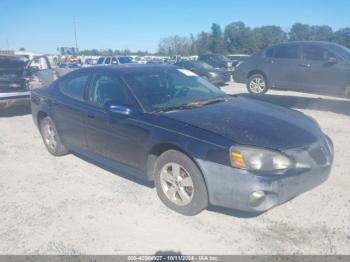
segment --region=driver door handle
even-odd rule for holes
[[[306,63],[303,63],[298,65],[302,67],[307,67],[308,68],[312,66],[308,63],[304,64]]]

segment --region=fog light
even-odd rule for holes
[[[256,191],[252,193],[251,194],[249,197],[249,203],[253,206],[255,207],[261,205],[259,204],[263,203],[266,197],[266,195],[264,191],[258,190],[260,191]]]

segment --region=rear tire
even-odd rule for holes
[[[170,150],[163,153],[157,160],[155,166],[155,184],[157,191],[157,193],[162,202],[169,208],[181,214],[191,216],[199,213],[208,206],[208,196],[205,182],[201,172],[193,161],[184,154],[175,150]]]
[[[266,78],[261,74],[254,74],[248,78],[247,87],[248,92],[257,95],[261,95],[265,94],[268,90],[268,87]]]
[[[61,156],[67,154],[68,152],[67,148],[63,145],[59,136],[56,128],[51,118],[47,116],[40,121],[40,130],[43,140],[44,143],[47,149],[52,155],[57,156]]]

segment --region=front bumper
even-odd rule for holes
[[[333,159],[333,146],[330,144],[325,155],[324,159],[316,154],[316,149],[319,143],[312,145],[310,150],[299,149],[289,150],[289,155],[294,155],[301,164],[298,169],[289,170],[285,175],[258,175],[251,172],[208,161],[196,159],[203,173],[206,182],[209,198],[210,205],[218,206],[251,212],[262,212],[287,201],[302,193],[307,191],[323,183],[329,176]],[[262,191],[266,194],[264,200],[257,205],[251,202],[251,194],[258,191]],[[302,163],[308,163],[306,169],[306,165],[302,167]]]
[[[28,103],[30,99],[30,91],[22,91],[20,92],[12,92],[0,93],[0,109],[8,108],[15,105]]]

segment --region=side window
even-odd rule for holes
[[[61,91],[66,95],[72,98],[82,101],[84,100],[84,94],[86,85],[89,77],[89,73],[87,72],[82,72],[84,73],[73,74],[72,76],[68,76],[61,81]]]
[[[97,64],[103,64],[104,58],[105,57],[100,57],[97,62]]]
[[[111,58],[109,57],[108,56],[105,60],[104,64],[110,64]]]
[[[118,64],[117,58],[116,57],[112,57],[111,62],[111,64]]]
[[[328,60],[329,57],[334,57],[334,55],[329,53],[329,51],[323,48],[317,46],[311,45],[304,45],[303,48],[303,58],[307,60],[313,60],[324,61]]]
[[[274,55],[275,48],[271,48],[267,50],[266,49],[265,56],[265,57],[270,58],[272,58]]]
[[[274,56],[275,58],[286,59],[297,59],[298,55],[298,46],[296,45],[282,45],[276,47]]]
[[[91,84],[88,97],[88,101],[100,107],[104,106],[106,102],[112,101],[122,106],[128,106],[128,99],[127,95],[124,90],[122,82],[117,78],[113,76],[105,74],[100,73],[95,75]]]

